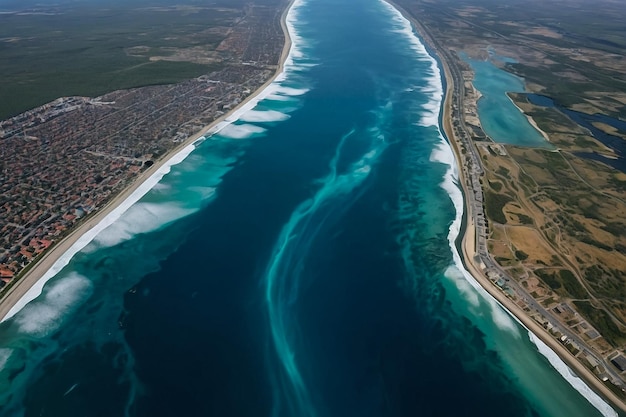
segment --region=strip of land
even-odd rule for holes
[[[626,404],[613,391],[579,360],[575,358],[563,343],[552,335],[522,308],[499,286],[486,273],[488,269],[481,254],[486,255],[487,251],[483,243],[487,230],[484,213],[482,188],[478,179],[483,173],[481,160],[474,146],[470,143],[465,143],[458,133],[466,131],[462,121],[458,114],[463,108],[463,78],[458,74],[452,73],[449,55],[430,34],[421,23],[399,5],[392,3],[410,21],[430,47],[436,51],[442,65],[446,81],[446,86],[442,119],[444,131],[454,152],[458,167],[459,181],[462,187],[465,200],[465,228],[462,239],[461,249],[464,266],[481,286],[528,329],[548,346],[580,377],[597,393],[615,407],[626,412]],[[525,304],[533,303],[532,297],[528,296]],[[496,264],[488,265],[493,269],[501,270]],[[545,137],[545,132],[538,129]]]
[[[610,0],[599,0],[601,7],[584,2],[531,0],[504,8],[483,0],[460,3],[454,0],[395,0],[419,21],[449,68],[455,87],[452,92],[452,132],[458,143],[472,203],[470,213],[475,220],[477,263],[493,284],[542,327],[617,396],[626,402],[626,193],[625,126],[623,118],[626,110],[625,60],[626,37],[615,9],[619,4]],[[506,130],[485,131],[478,110],[479,94],[490,95],[495,92],[476,90],[475,86],[485,71],[512,74],[524,79],[524,92],[506,94],[530,121],[549,138],[549,150],[542,141],[533,146],[515,145]],[[484,108],[483,118],[497,117],[496,112]],[[488,65],[474,65],[478,61],[488,61]],[[559,13],[566,6],[567,15]]]
[[[286,24],[287,14],[293,4],[292,0],[282,14],[281,19],[281,27],[284,34],[285,40],[277,68],[272,77],[229,112],[223,115],[182,142],[178,146],[162,156],[151,166],[143,172],[126,188],[106,205],[91,216],[62,240],[46,252],[40,260],[17,282],[9,289],[0,302],[0,318],[4,319],[9,312],[58,260],[64,254],[75,244],[80,237],[97,225],[123,202],[127,199],[149,178],[153,175],[175,155],[188,146],[192,144],[217,125],[226,119],[255,98],[273,82],[277,76],[283,72],[285,63],[291,47],[291,40]]]
[[[49,95],[37,96],[39,106],[0,122],[0,173],[12,173],[0,177],[0,295],[8,291],[51,248],[133,182],[145,170],[188,138],[231,110],[264,84],[276,72],[285,40],[281,22],[281,15],[289,0],[253,0],[246,5],[233,3],[233,8],[226,12],[221,7],[207,6],[200,17],[200,26],[190,24],[199,17],[176,13],[176,7],[166,10],[169,31],[133,36],[120,44],[130,46],[109,59],[122,65],[141,64],[131,66],[142,76],[129,79],[126,69],[120,73],[112,63],[106,69],[108,75],[135,82],[127,85],[135,88],[124,89],[117,83],[102,84],[105,94],[93,98],[93,91],[80,82],[66,84],[54,101],[42,103]],[[108,29],[116,24],[111,13],[95,2],[91,11],[69,9],[67,19],[75,22],[86,13],[95,18],[94,25]],[[174,79],[161,77],[163,69],[159,65],[163,60],[153,61],[154,53],[166,53],[170,54],[161,56],[185,65],[190,61],[196,72]],[[91,26],[82,24],[74,35],[73,45],[96,48],[91,53],[97,55],[101,47],[100,39],[107,34],[94,29],[98,36],[90,37],[81,31]],[[119,14],[131,18],[138,14],[154,28],[165,17],[160,13],[143,15],[133,4],[119,4]],[[47,47],[30,57],[49,71],[63,73],[65,67],[54,60],[46,61]],[[32,16],[17,13],[13,19],[0,16],[1,26],[21,27],[29,23]],[[101,82],[88,68],[78,65],[72,70],[84,78],[93,77],[91,85]],[[28,79],[46,82],[46,73],[24,66]],[[9,71],[12,60],[2,58],[11,52],[0,48],[0,72]],[[212,57],[212,66],[195,63],[199,50]],[[23,84],[10,78],[0,80],[0,90],[8,84],[16,88]],[[40,43],[46,44],[46,28],[34,35]],[[12,48],[28,50],[28,40],[19,40]],[[25,87],[16,96],[28,95],[30,90]],[[16,103],[11,112],[24,108]],[[204,19],[212,16],[210,23]]]

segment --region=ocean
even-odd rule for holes
[[[438,65],[400,13],[380,0],[296,0],[286,19],[293,43],[284,71],[259,97],[170,161],[129,200],[61,260],[48,277],[41,294],[0,325],[0,416],[344,416],[578,416],[617,415],[493,300],[463,270],[455,243],[462,225],[463,205],[452,152],[439,129],[444,82]]]

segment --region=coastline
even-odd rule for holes
[[[281,26],[286,40],[275,74],[259,88],[230,111],[188,138],[158,160],[148,169],[143,172],[127,187],[47,252],[7,293],[0,302],[0,321],[5,321],[6,315],[50,269],[83,236],[95,227],[121,205],[147,181],[155,175],[173,159],[196,141],[230,118],[260,95],[283,71],[284,64],[291,46],[291,42],[285,19],[293,4],[291,0],[281,15]],[[443,111],[442,126],[454,153],[464,197],[466,215],[465,229],[460,231],[463,265],[476,281],[526,328],[558,354],[560,358],[597,391],[602,392],[605,398],[610,398],[613,393],[607,388],[560,344],[501,291],[491,283],[475,262],[475,227],[471,213],[468,189],[466,185],[460,149],[454,138],[450,111],[452,93],[454,86],[450,84],[453,80],[446,62],[442,60],[442,69],[447,80],[442,107]],[[415,21],[399,7],[395,3],[390,3],[415,25]],[[626,411],[623,403],[618,399],[610,402]],[[430,43],[434,50],[438,49]]]
[[[104,206],[78,226],[67,236],[58,242],[37,261],[26,274],[15,283],[0,300],[0,323],[10,318],[19,311],[12,311],[39,282],[41,288],[46,282],[40,282],[46,273],[69,251],[76,245],[83,236],[102,222],[134,194],[138,191],[141,186],[154,176],[178,155],[183,153],[199,139],[208,134],[214,134],[222,127],[234,120],[229,120],[232,116],[257,99],[261,93],[269,87],[284,70],[284,66],[292,46],[292,41],[287,26],[287,16],[296,0],[290,0],[282,14],[280,22],[284,37],[284,42],[280,58],[275,72],[265,83],[230,111],[215,120],[165,154],[151,166],[140,174],[132,183],[122,190]],[[24,303],[31,301],[39,295],[39,293]]]
[[[511,102],[526,118],[530,124],[532,126],[541,134],[546,141],[546,142],[551,143],[549,137],[546,132],[539,128],[539,127],[534,119],[530,116],[525,113],[515,102],[511,97],[507,95],[507,96]]]
[[[577,359],[560,343],[553,337],[538,323],[533,319],[502,291],[492,283],[475,262],[476,250],[476,229],[471,210],[471,202],[468,197],[470,192],[468,189],[462,163],[462,154],[456,141],[452,127],[451,108],[453,86],[451,85],[452,77],[446,62],[442,59],[442,65],[446,80],[448,80],[444,97],[443,110],[443,128],[455,155],[460,183],[463,191],[466,214],[465,230],[461,230],[462,236],[461,247],[463,265],[481,287],[521,323],[529,332],[555,352],[566,365],[595,392],[599,394],[608,404],[626,412],[626,405],[588,369]],[[531,124],[550,142],[545,132],[538,128],[532,119],[527,116]]]
[[[533,319],[502,291],[494,285],[476,263],[476,227],[474,223],[470,194],[466,180],[466,175],[462,161],[462,153],[452,127],[452,116],[451,111],[453,104],[452,100],[453,92],[456,87],[448,64],[438,46],[425,32],[421,24],[400,6],[391,0],[385,0],[398,10],[411,23],[422,39],[437,55],[446,81],[442,108],[441,127],[454,154],[458,175],[458,180],[463,192],[465,224],[465,228],[459,231],[461,255],[461,261],[466,270],[477,283],[526,329],[530,332],[529,336],[540,352],[542,352],[536,341],[541,342],[555,353],[561,361],[567,365],[586,386],[610,406],[626,413],[626,404],[577,359],[556,339],[549,334],[542,326]],[[546,134],[535,125],[534,121],[530,118],[529,122],[549,141]]]

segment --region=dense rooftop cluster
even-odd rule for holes
[[[143,169],[242,101],[270,78],[276,69],[284,41],[280,23],[281,9],[273,6],[249,6],[243,18],[217,49],[225,52],[225,68],[197,78],[172,85],[162,85],[115,91],[96,98],[78,97],[65,97],[0,122],[0,288],[9,283],[30,263],[47,249],[66,235],[81,219],[99,209],[129,184]]]

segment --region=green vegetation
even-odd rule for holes
[[[584,299],[588,297],[588,293],[576,278],[574,274],[569,270],[562,269],[558,270],[558,274],[553,270],[540,269],[535,271],[535,274],[553,290],[556,291],[562,295],[578,299]]]
[[[485,193],[485,205],[487,216],[492,220],[502,224],[506,224],[506,218],[503,212],[503,208],[508,202],[512,201],[511,197],[507,196],[507,195],[495,193],[487,190]]]
[[[585,274],[585,279],[590,283],[593,285],[596,285],[602,282],[603,278],[605,272],[598,266],[597,265],[593,265],[586,269]]]
[[[592,265],[584,270],[585,281],[593,288],[595,294],[599,296],[608,297],[621,300],[625,299],[626,295],[626,283],[622,280],[623,272],[617,270],[604,267],[601,265]]]
[[[569,170],[569,165],[563,157],[560,152],[550,152],[546,151],[541,154],[546,158],[547,162],[545,165],[550,171],[552,173],[554,173],[563,170]]]
[[[489,43],[498,52],[501,45],[525,55],[518,63],[506,63],[506,69],[524,78],[528,84],[534,84],[541,93],[554,99],[562,105],[585,104],[592,100],[597,100],[594,104],[613,117],[623,113],[625,109],[617,94],[607,94],[599,92],[626,92],[626,80],[623,75],[623,52],[626,48],[626,31],[623,21],[624,10],[622,1],[614,0],[604,0],[599,3],[561,0],[547,1],[532,0],[523,2],[507,2],[506,7],[496,0],[486,0],[479,2],[471,2],[452,0],[440,0],[436,2],[412,2],[408,0],[401,0],[400,4],[416,16],[427,16],[425,24],[441,42],[451,44],[462,50]],[[553,113],[536,119],[541,127],[557,116]],[[455,19],[464,24],[454,24]],[[528,53],[529,48],[534,51],[533,55]]]
[[[523,261],[527,259],[528,258],[528,254],[520,250],[516,250],[515,252],[515,256],[518,260]]]
[[[511,179],[510,175],[510,171],[506,167],[500,166],[496,171],[496,173],[506,178],[507,179]]]
[[[502,183],[498,181],[490,181],[489,184],[492,189],[497,192],[500,192],[502,188]]]
[[[530,176],[523,172],[520,172],[519,177],[520,182],[524,185],[530,189],[534,189],[538,186],[537,185],[534,180]]]
[[[518,218],[519,222],[526,225],[530,225],[534,223],[531,217],[521,213],[514,213]]]
[[[106,8],[98,3],[63,5],[63,13],[39,14],[0,14],[0,97],[12,99],[0,99],[0,119],[4,119],[63,96],[97,96],[113,90],[140,86],[172,83],[195,77],[220,68],[219,60],[193,62],[199,53],[196,49],[185,52],[186,47],[212,52],[224,38],[227,30],[216,28],[232,26],[237,18],[242,14],[242,10],[189,6],[139,7],[141,2],[107,3]],[[182,50],[184,57],[177,56],[174,61],[150,61],[153,56],[171,56]],[[150,2],[153,6],[159,2]]]
[[[625,399],[626,397],[626,393],[619,387],[609,381],[606,381],[602,383],[607,387],[615,394],[620,398]]]
[[[624,336],[616,324],[611,319],[609,315],[604,310],[596,309],[589,301],[573,301],[578,311],[593,325],[612,346],[617,346],[624,340]]]
[[[622,236],[626,235],[626,224],[625,224],[621,222],[609,222],[609,223],[603,226],[602,229],[616,236]]]
[[[588,137],[582,136],[576,136],[574,139],[574,143],[578,146],[582,148],[596,148],[598,147],[596,143],[593,141],[586,138]]]
[[[550,273],[545,270],[537,270],[533,272],[553,290],[557,290],[561,288],[562,286],[560,281],[553,272],[551,273]]]
[[[607,251],[611,251],[613,249],[612,246],[607,245],[597,241],[597,240],[591,238],[591,237],[584,235],[586,236],[580,236],[579,239],[580,241],[599,248]]]
[[[614,187],[619,191],[624,192],[626,191],[626,181],[622,180],[621,179],[614,176],[613,176],[609,178],[609,184]]]
[[[560,270],[559,275],[563,283],[565,289],[572,297],[577,298],[588,298],[588,293],[576,278],[573,273],[569,270]]]
[[[566,344],[566,348],[574,355],[578,354],[580,351],[580,350],[576,348],[571,344]]]

